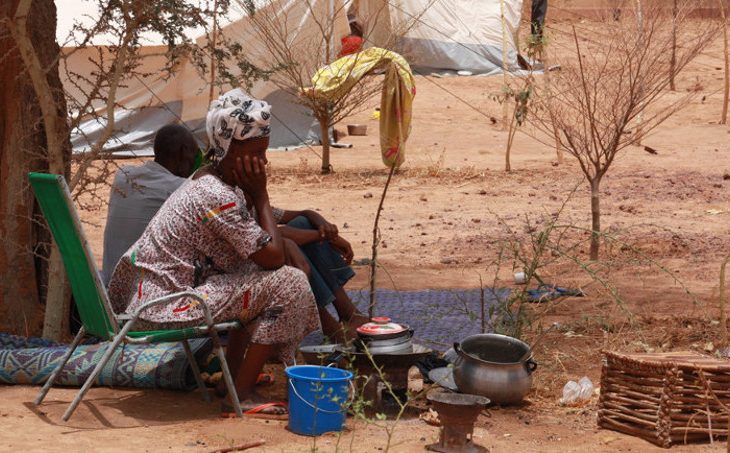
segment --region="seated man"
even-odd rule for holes
[[[355,336],[355,329],[369,320],[366,316],[358,312],[343,287],[355,274],[350,266],[353,256],[353,251],[349,242],[340,236],[337,227],[326,220],[315,211],[306,210],[304,211],[284,211],[280,220],[282,235],[297,244],[304,255],[308,264],[308,277],[318,308],[323,333],[332,341],[342,343]],[[339,323],[326,308],[331,303],[339,316]]]
[[[112,185],[104,234],[103,259],[103,284],[108,285],[111,274],[120,258],[141,235],[158,210],[171,194],[177,190],[192,172],[198,147],[194,138],[188,129],[181,125],[166,125],[157,132],[154,142],[154,159],[140,166],[124,166],[119,169]]]

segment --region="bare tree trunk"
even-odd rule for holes
[[[730,98],[730,61],[728,37],[726,12],[723,0],[718,0],[723,26],[724,54],[724,89],[723,108],[721,122],[723,125],[727,124],[728,112],[728,106]]]
[[[644,13],[642,0],[636,0],[636,5],[638,28],[638,38],[639,42],[643,42],[644,38]],[[637,116],[637,120],[638,124],[636,130],[635,137],[637,137],[635,144],[637,146],[641,146],[641,143],[643,134],[641,126],[643,123],[644,114],[644,110],[645,109],[641,108]],[[641,86],[638,86],[639,90],[643,90]]]
[[[676,61],[677,39],[676,32],[677,34],[677,26],[678,4],[678,0],[673,0],[672,19],[672,50],[670,64],[670,88],[672,91],[676,91],[675,77],[676,73]]]
[[[14,0],[0,5],[0,16],[9,18],[1,28],[12,37],[0,40],[0,54],[7,58],[0,67],[0,79],[3,87],[0,105],[4,113],[0,133],[0,202],[2,249],[0,253],[1,276],[0,311],[8,329],[16,333],[38,335],[41,311],[39,300],[56,300],[62,306],[68,302],[65,289],[65,277],[57,277],[63,269],[59,253],[52,253],[48,263],[47,233],[32,221],[34,198],[27,184],[27,171],[49,171],[67,175],[70,150],[67,131],[65,103],[56,60],[60,49],[55,42],[56,12],[54,2],[37,2],[31,5],[32,0]],[[48,293],[44,294],[47,270],[54,280],[48,283]],[[45,134],[37,133],[42,123]]]
[[[51,253],[49,258],[48,277],[48,286],[46,298],[46,306],[43,326],[42,337],[54,341],[61,341],[64,337],[69,335],[69,317],[71,302],[71,293],[66,279],[66,275],[64,266],[60,252],[55,242],[52,244]]]
[[[500,0],[501,23],[502,27],[502,61],[503,79],[504,89],[508,90],[508,52],[507,48],[508,44],[506,19],[505,14],[505,0]],[[507,99],[505,99],[503,105],[502,130],[506,130],[508,126],[509,107]]]
[[[28,15],[31,9],[32,0],[20,0],[12,20],[8,25],[31,81],[41,110],[46,140],[49,172],[56,174],[67,175],[68,129],[65,120],[65,101],[63,105],[63,112],[59,112],[57,101],[63,102],[63,97],[58,95],[61,89],[57,66],[56,64],[47,72],[46,67],[40,60],[40,50],[34,44],[32,32],[28,27]],[[66,278],[61,256],[54,242],[49,259],[49,267],[48,290],[46,296],[46,310],[43,331],[43,338],[59,341],[67,332],[67,323],[70,304],[70,293],[67,288]],[[51,4],[52,14],[50,18],[53,32],[55,32],[55,7]],[[55,88],[56,96],[51,85],[53,77],[57,82]],[[56,54],[60,51],[54,39],[53,44]]]
[[[332,171],[332,167],[330,163],[330,145],[329,132],[328,121],[325,119],[319,119],[321,137],[322,151],[322,157],[321,174],[328,174]]]
[[[728,346],[728,333],[727,320],[725,308],[725,283],[726,267],[730,260],[730,256],[727,256],[721,265],[720,275],[719,294],[720,311],[719,316],[721,335],[721,346]]]
[[[551,93],[552,85],[551,76],[549,68],[549,56],[547,48],[543,47],[542,51],[543,53],[543,62],[545,77],[545,81],[547,88],[548,93]],[[557,127],[554,125],[552,126],[555,143],[557,162],[561,166],[564,162],[564,156],[563,151],[560,145],[559,137]]]
[[[511,155],[511,151],[513,144],[517,126],[516,121],[515,112],[513,112],[512,119],[511,117],[508,132],[508,136],[505,155],[505,172],[511,172],[511,163],[510,159]],[[517,108],[517,104],[515,100],[515,109]]]
[[[379,227],[379,222],[385,199],[394,173],[397,165],[392,165],[389,172],[380,200],[374,223],[373,229],[372,252],[370,266],[370,273],[369,282],[370,290],[368,312],[368,317],[372,319],[375,315],[375,311],[377,303],[376,291],[377,259],[377,253],[380,242]],[[395,161],[398,160],[396,155]]]
[[[600,182],[600,177],[596,176],[590,181],[591,185],[591,204],[592,226],[590,249],[590,259],[594,261],[599,259],[600,235],[601,230],[600,221],[600,196],[599,192]]]
[[[208,105],[213,101],[215,88],[216,76],[216,65],[215,52],[217,43],[218,27],[217,19],[218,5],[218,0],[214,0],[213,21],[213,27],[211,35],[211,47],[210,78],[210,83]]]

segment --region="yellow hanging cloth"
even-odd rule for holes
[[[394,166],[399,167],[405,160],[405,145],[411,129],[412,104],[416,91],[415,84],[409,64],[401,55],[385,49],[373,47],[357,53],[340,58],[329,65],[319,69],[312,79],[313,88],[316,95],[325,97],[335,102],[345,95],[367,74],[375,68],[385,68],[385,77],[381,96],[380,119],[380,143],[383,162],[389,167]]]

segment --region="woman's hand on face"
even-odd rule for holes
[[[263,196],[268,196],[267,189],[267,180],[265,164],[262,160],[255,156],[243,156],[243,158],[237,158],[233,171],[237,186],[254,199],[257,199]]]
[[[354,255],[352,248],[349,242],[340,236],[338,236],[330,241],[330,244],[340,253],[347,264],[350,265],[352,262]]]

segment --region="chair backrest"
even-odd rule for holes
[[[39,173],[29,173],[29,178],[37,199],[61,254],[66,272],[80,317],[86,332],[106,340],[110,339],[119,329],[110,304],[106,290],[100,278],[97,268],[73,203],[69,189],[63,176],[59,175]]]

